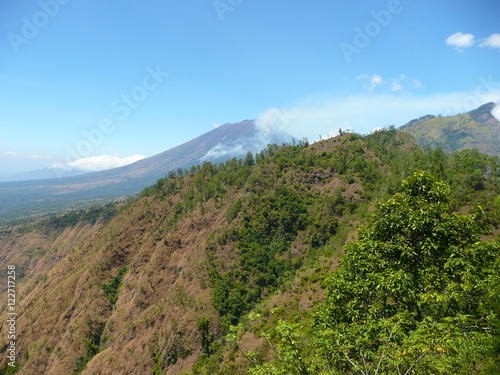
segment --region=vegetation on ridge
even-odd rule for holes
[[[481,152],[494,156],[500,156],[500,123],[491,113],[496,104],[488,103],[470,112],[452,116],[425,116],[410,122],[400,129],[412,135],[422,147],[442,148],[446,152],[450,153],[456,151],[461,151],[467,149],[477,149]]]
[[[488,231],[481,208],[473,209],[469,215],[450,214],[448,200],[450,188],[426,172],[417,172],[403,182],[402,190],[386,202],[379,204],[369,224],[360,230],[358,240],[347,245],[339,268],[326,279],[326,300],[316,307],[309,329],[281,322],[276,327],[277,347],[276,362],[257,366],[250,372],[255,375],[268,374],[377,374],[388,373],[409,374],[474,374],[497,371],[500,367],[500,344],[498,336],[500,326],[498,296],[500,292],[500,242],[480,242],[480,234]]]
[[[476,218],[485,221],[495,233],[481,236],[494,239],[500,225],[500,161],[470,149],[446,155],[442,150],[421,149],[408,134],[391,129],[362,137],[353,133],[308,145],[269,146],[263,152],[216,165],[209,163],[172,172],[122,207],[110,206],[94,216],[92,212],[49,219],[38,226],[10,228],[0,234],[2,244],[22,251],[1,253],[7,261],[18,258],[25,268],[19,283],[23,318],[31,323],[22,327],[19,356],[26,373],[94,373],[111,369],[117,373],[135,372],[162,374],[245,374],[252,372],[315,373],[311,360],[317,358],[318,364],[357,373],[344,354],[354,363],[376,364],[384,352],[379,374],[395,365],[405,369],[417,353],[407,349],[423,337],[425,323],[437,334],[451,327],[464,326],[490,308],[487,325],[494,321],[495,301],[482,293],[488,285],[476,285],[477,274],[494,283],[493,266],[463,255],[476,246],[479,221],[462,214],[479,205],[485,213],[475,212]],[[446,237],[451,230],[461,234],[451,247],[442,246],[443,258],[420,270],[426,275],[419,289],[429,290],[430,296],[391,289],[405,274],[398,268],[404,261],[410,270],[411,258],[396,259],[397,250],[417,245],[405,238],[412,213],[417,217],[425,212],[435,220],[410,223]],[[419,186],[439,184],[442,203],[422,202],[421,208],[411,211],[411,199],[402,181],[422,169],[447,183],[449,189],[427,174],[417,175]],[[447,284],[445,271],[440,285],[433,277],[434,268],[445,267],[452,249],[457,256],[454,266],[466,280],[452,278],[451,290],[437,288]],[[451,349],[440,344],[416,363],[424,367],[434,355],[445,361],[438,366],[458,366]],[[486,299],[480,310],[461,310],[464,292]],[[349,291],[351,308],[339,312],[335,300],[341,287]],[[476,346],[478,372],[491,364],[497,354],[486,355]],[[402,233],[375,226],[385,214],[391,217],[385,223],[400,226]],[[450,304],[450,315],[435,315],[439,304]],[[357,235],[358,226],[369,222],[373,211],[380,216]],[[37,249],[49,238],[59,250]],[[341,268],[337,272],[339,255],[347,242]],[[460,321],[447,321],[455,312],[462,317]],[[336,339],[339,326],[344,327],[338,344]],[[76,235],[83,227],[89,235]],[[373,274],[378,281],[364,282]],[[427,276],[436,289],[429,289]],[[341,349],[328,355],[337,344]],[[362,327],[373,327],[362,335]],[[349,256],[358,256],[349,264]],[[74,243],[63,242],[70,237]]]

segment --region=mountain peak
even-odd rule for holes
[[[281,144],[292,141],[293,136],[274,126],[262,127],[258,125],[256,120],[245,120],[237,123],[226,123],[196,138],[161,153],[125,166],[103,171],[88,173],[83,175],[43,180],[5,183],[0,183],[0,221],[3,216],[17,215],[24,209],[28,210],[31,205],[45,205],[47,201],[54,201],[57,197],[57,204],[61,210],[69,202],[78,201],[84,203],[82,207],[93,205],[96,199],[108,199],[135,194],[165,176],[171,171],[188,168],[194,165],[206,162],[220,163],[233,158],[243,158],[248,152],[257,153],[272,143]],[[12,199],[11,194],[12,189],[17,189],[23,197],[25,205],[21,205],[18,199]]]
[[[495,108],[496,104],[492,102],[489,102],[467,113],[477,122],[483,123],[494,118],[492,114],[493,109]]]
[[[460,114],[453,116],[443,117],[425,116],[417,120],[414,120],[400,128],[414,137],[420,145],[424,147],[428,146],[432,148],[441,148],[447,152],[459,151],[467,149],[477,149],[481,152],[494,156],[500,156],[500,122],[493,116],[492,112],[495,107],[495,103],[487,103],[467,113]]]

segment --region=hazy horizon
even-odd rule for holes
[[[353,5],[342,2],[320,1],[313,4],[298,0],[283,2],[209,0],[196,5],[167,1],[146,5],[137,1],[127,3],[90,1],[83,3],[66,0],[41,0],[36,2],[3,4],[0,13],[1,46],[4,52],[0,65],[0,108],[1,114],[0,177],[55,166],[82,167],[89,171],[110,168],[157,154],[190,140],[223,123],[233,123],[248,119],[277,122],[282,129],[298,137],[316,138],[348,128],[365,134],[376,128],[392,125],[400,126],[413,119],[428,114],[446,116],[469,111],[487,102],[500,100],[500,75],[497,70],[500,47],[500,29],[496,18],[500,4],[492,0],[454,2],[447,0],[441,2],[400,0],[378,1]]]

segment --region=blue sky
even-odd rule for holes
[[[43,168],[58,163],[101,168],[156,154],[189,140],[224,123],[259,118],[264,122],[273,122],[298,137],[306,136],[313,140],[347,127],[361,133],[392,124],[398,126],[427,113],[449,115],[472,109],[483,103],[500,98],[500,2],[496,0],[387,0],[383,1],[289,0],[169,0],[129,1],[65,0],[11,1],[0,3],[0,175]]]

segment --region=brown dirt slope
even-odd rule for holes
[[[211,301],[212,296],[206,247],[211,240],[228,228],[226,213],[238,198],[250,193],[244,186],[228,191],[223,200],[210,198],[186,213],[178,213],[181,195],[195,186],[196,175],[170,180],[174,193],[142,197],[129,205],[109,223],[69,227],[57,233],[44,234],[37,231],[7,230],[0,233],[0,266],[3,271],[8,264],[17,264],[19,272],[18,292],[16,345],[18,360],[25,366],[17,373],[21,375],[67,375],[79,373],[86,375],[109,374],[177,374],[189,370],[202,353],[201,338],[196,325],[201,318],[207,318],[215,338],[220,338],[220,321]],[[276,173],[278,183],[286,183],[322,196],[340,193],[349,202],[363,202],[362,185],[357,177],[347,183],[330,168],[305,171],[287,168]],[[289,288],[273,296],[264,304],[270,309],[279,304],[309,309],[322,295],[315,272],[323,275],[336,266],[336,256],[321,258],[322,268],[315,271],[307,270],[303,275],[314,280],[311,287],[296,279]],[[311,152],[326,153],[350,143],[383,170],[381,163],[366,147],[364,141],[349,134],[310,146]],[[235,250],[230,243],[219,248],[216,256],[222,267],[235,261]],[[300,256],[308,252],[307,237],[299,235],[286,256]],[[113,284],[120,272],[124,272],[115,303],[105,295],[103,286]],[[357,224],[353,222],[347,228],[338,244],[339,249]],[[7,325],[0,326],[0,337],[6,337]],[[1,304],[0,313],[6,317],[5,304]],[[1,360],[0,367],[6,364],[4,355]],[[262,185],[266,181],[262,171]]]

